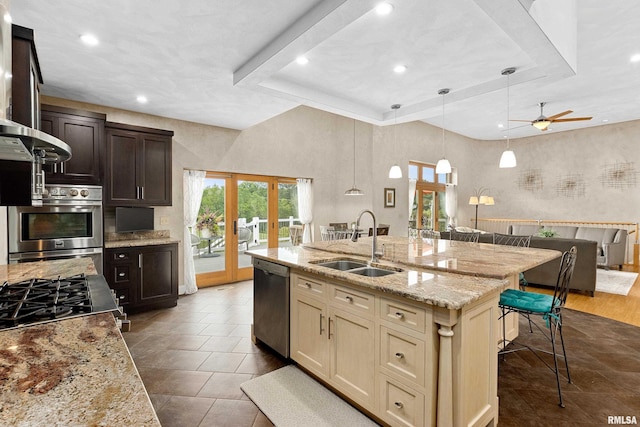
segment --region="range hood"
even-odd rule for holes
[[[7,120],[0,119],[0,160],[22,161],[33,162],[35,160],[46,164],[63,162],[71,158],[71,148],[64,142],[48,134],[38,130],[24,126],[18,123]]]

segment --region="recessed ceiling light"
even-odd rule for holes
[[[608,119],[603,119],[602,122],[607,122],[610,120]]]
[[[630,57],[630,62],[635,63],[640,62],[640,54],[635,54]]]
[[[296,63],[300,65],[304,65],[308,64],[309,60],[307,57],[303,56],[298,56],[296,59]]]
[[[408,68],[404,65],[396,65],[393,70],[397,73],[399,74],[404,73],[407,69]]]
[[[386,15],[390,14],[393,9],[393,5],[389,3],[385,2],[378,4],[375,9],[375,10],[378,15]]]
[[[502,128],[505,126],[501,123],[500,122],[497,126],[499,127],[497,128]]]
[[[10,14],[9,13],[5,13],[3,18],[6,23],[12,23],[12,18]]]
[[[94,35],[90,34],[84,34],[80,36],[81,41],[86,45],[90,46],[94,46],[98,45],[99,41],[98,40]]]
[[[136,98],[136,99],[139,103],[143,104],[148,102],[148,100],[145,96],[141,95]]]

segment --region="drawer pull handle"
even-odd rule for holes
[[[312,285],[310,283],[306,282],[305,283],[306,287],[309,289],[311,289]]]
[[[400,352],[396,352],[398,353],[395,353],[395,357],[399,359],[403,359],[405,357],[404,353]]]
[[[125,277],[125,273],[119,273],[118,276],[121,277]]]
[[[120,301],[121,300],[124,300],[126,298],[124,297],[126,296],[123,295],[119,296]]]
[[[402,402],[395,402],[394,405],[396,408],[401,409],[402,409],[404,405],[403,404]]]
[[[353,297],[349,296],[347,296],[346,295],[345,300],[351,303],[353,302]]]
[[[123,259],[121,258],[125,258],[125,254],[118,254],[118,256],[117,254],[118,258]]]
[[[405,313],[400,312],[396,312],[395,315],[396,318],[399,319],[403,319],[405,315],[403,314]]]

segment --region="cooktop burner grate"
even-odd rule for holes
[[[52,279],[32,279],[10,284],[6,281],[0,288],[0,329],[25,324],[60,318],[78,313],[92,313],[91,297],[87,280],[84,274],[64,278]]]

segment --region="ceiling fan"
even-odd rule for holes
[[[562,117],[573,112],[572,110],[568,110],[554,115],[549,117],[544,116],[543,112],[543,108],[546,104],[546,102],[541,102],[538,104],[540,107],[540,116],[533,121],[529,120],[511,120],[509,121],[529,122],[533,126],[542,131],[546,131],[551,123],[569,122],[576,121],[580,121],[591,120],[593,117],[581,117],[560,119]]]

